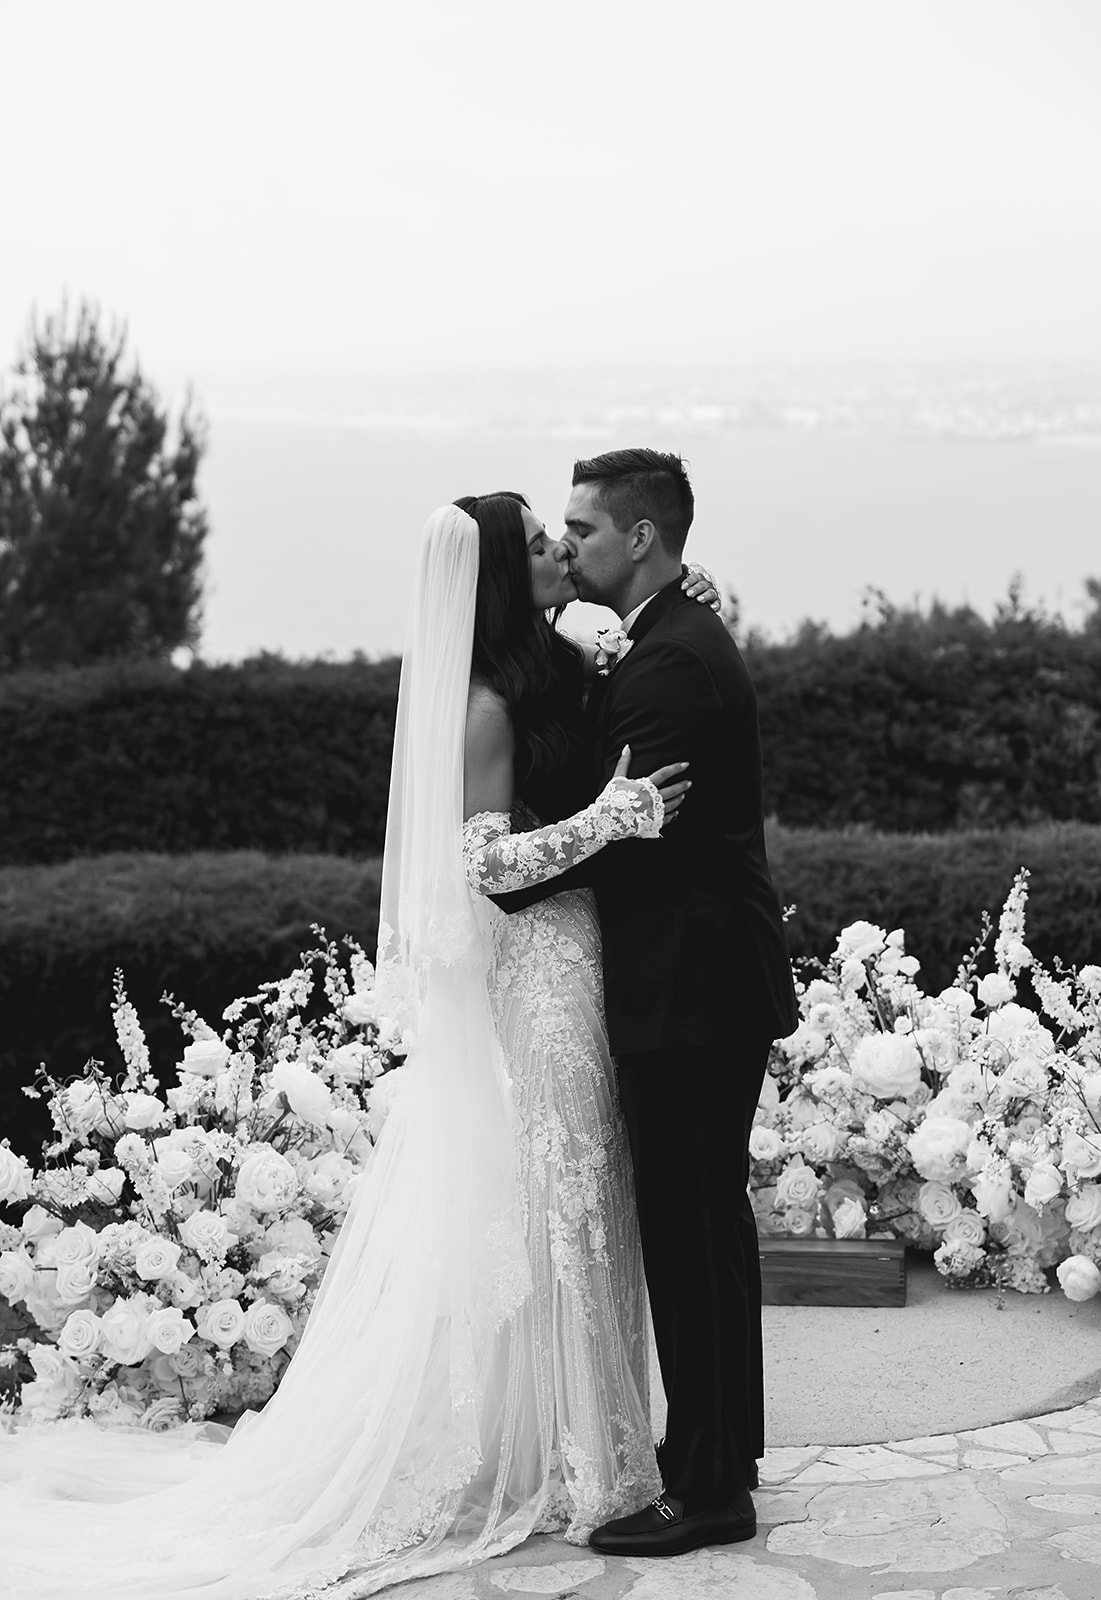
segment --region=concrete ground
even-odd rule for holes
[[[1026,1296],[946,1290],[929,1262],[911,1259],[907,1308],[893,1311],[823,1307],[764,1308],[769,1440],[756,1500],[759,1528],[755,1541],[664,1560],[609,1558],[542,1536],[476,1569],[408,1583],[392,1590],[396,1600],[499,1600],[502,1595],[555,1597],[565,1600],[1099,1600],[1101,1584],[1101,1297],[1078,1307],[1060,1295]],[[655,1385],[655,1429],[660,1434],[664,1408],[658,1381]]]

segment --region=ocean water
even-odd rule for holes
[[[560,531],[574,457],[643,441],[680,452],[688,459],[698,507],[687,554],[705,563],[739,599],[743,623],[780,638],[808,617],[842,632],[860,621],[862,596],[870,585],[898,604],[935,597],[990,612],[1019,573],[1027,596],[1077,622],[1085,609],[1084,578],[1101,574],[1101,436],[1021,439],[895,436],[883,433],[670,426],[634,438],[637,426],[562,427],[521,434],[433,422],[364,426],[339,418],[266,419],[214,414],[201,485],[213,527],[207,546],[207,597],[201,654],[223,661],[266,649],[298,657],[400,650],[421,527],[432,508],[459,495],[508,488],[524,491],[553,534]],[[589,634],[601,615],[589,606],[570,612],[576,631]]]

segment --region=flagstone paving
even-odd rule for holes
[[[550,1537],[540,1537],[470,1572],[416,1581],[395,1590],[395,1600],[503,1600],[503,1596],[549,1596],[561,1600],[1097,1600],[1101,1593],[1101,1401],[1100,1397],[1065,1411],[963,1432],[851,1447],[788,1447],[767,1451],[756,1501],[760,1531],[752,1542],[664,1560],[605,1558]]]

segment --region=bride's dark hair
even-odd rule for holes
[[[479,529],[479,569],[476,589],[472,676],[490,685],[506,702],[512,719],[515,738],[515,773],[517,788],[529,802],[582,742],[580,715],[583,673],[581,650],[555,628],[562,607],[550,617],[535,610],[526,532],[520,508],[530,508],[526,497],[514,491],[501,491],[485,496],[464,496],[452,502],[476,521]]]

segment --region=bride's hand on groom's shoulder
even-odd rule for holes
[[[697,563],[689,563],[686,567],[681,587],[689,597],[717,612],[721,611],[722,601],[714,576],[707,568]]]

